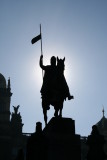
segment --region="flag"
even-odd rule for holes
[[[31,41],[32,44],[36,43],[37,41],[41,39],[41,34],[37,35],[39,36],[34,37]]]

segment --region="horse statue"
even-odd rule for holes
[[[54,65],[53,69],[54,67],[54,72],[56,72],[49,76],[53,78],[51,82],[50,80],[48,86],[50,86],[48,90],[47,91],[48,92],[49,89],[49,93],[45,93],[44,95],[42,91],[42,105],[44,117],[45,125],[47,124],[47,112],[50,108],[50,104],[51,105],[53,106],[55,111],[54,114],[55,117],[62,117],[62,112],[64,100],[68,97],[68,100],[75,98],[74,97],[70,95],[69,91],[69,87],[68,86],[65,78],[64,75],[65,63],[64,65],[65,57],[63,59],[59,59],[57,56],[57,64],[56,68]],[[39,66],[42,66],[42,60],[40,60],[41,65]],[[49,81],[46,81],[46,85],[48,82]],[[46,68],[43,69],[46,71]],[[50,67],[49,65],[48,68]],[[46,90],[46,87],[45,88]]]

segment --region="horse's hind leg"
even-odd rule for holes
[[[47,111],[48,105],[46,101],[42,100],[42,105],[44,117],[45,125],[47,125]]]
[[[47,110],[43,109],[44,119],[45,123],[45,127],[47,124]]]

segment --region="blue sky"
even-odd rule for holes
[[[1,0],[0,3],[0,71],[5,77],[7,81],[9,76],[11,80],[11,90],[13,94],[11,100],[11,112],[13,112],[12,106],[20,105],[20,111],[22,116],[22,120],[24,124],[23,132],[34,132],[36,122],[41,121],[44,129],[44,124],[42,111],[40,90],[42,83],[42,72],[39,66],[40,48],[40,41],[33,45],[31,44],[31,40],[34,36],[38,35],[40,31],[39,28],[40,22],[42,26],[42,37],[43,45],[44,65],[49,64],[50,57],[53,55],[62,58],[65,56],[65,76],[69,86],[71,94],[74,95],[74,100],[64,102],[63,117],[68,117],[75,120],[76,133],[85,136],[90,134],[92,125],[97,123],[102,117],[102,110],[104,105],[105,111],[105,117],[107,117],[107,79],[107,30],[107,0],[43,0],[18,0],[20,1],[12,0]],[[52,106],[49,112],[48,110],[48,122],[53,117],[54,111]]]

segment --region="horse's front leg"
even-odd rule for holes
[[[56,117],[58,117],[58,110],[55,110],[54,115]]]
[[[45,109],[43,109],[44,119],[45,123],[45,127],[47,124],[47,110]]]
[[[59,112],[59,117],[62,117],[62,109],[60,109]]]
[[[48,119],[47,114],[47,110],[49,106],[47,102],[44,100],[42,100],[42,104],[43,112],[44,116],[45,126],[47,125],[47,117]]]

